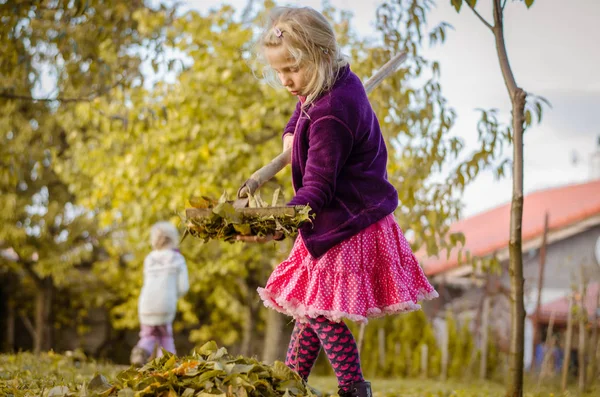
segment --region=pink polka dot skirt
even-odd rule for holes
[[[322,316],[336,322],[345,318],[359,322],[366,322],[369,318],[421,309],[418,301],[436,298],[438,294],[428,281],[393,215],[389,215],[350,238],[335,246],[318,259],[313,258],[308,252],[300,235],[296,240],[289,257],[275,268],[264,288],[258,288],[258,292],[266,306],[293,317],[300,322],[307,322],[307,317],[314,318]]]

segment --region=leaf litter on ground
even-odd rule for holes
[[[55,377],[49,378],[44,383],[38,383],[32,380],[28,383],[19,379],[18,373],[3,373],[0,379],[0,395],[17,397],[28,396],[61,397],[69,396],[92,397],[143,397],[148,396],[171,397],[218,397],[249,397],[268,396],[279,397],[316,396],[298,374],[279,361],[270,366],[253,358],[229,355],[226,349],[211,341],[196,349],[188,356],[179,357],[164,351],[164,355],[151,361],[141,368],[130,367],[110,377],[112,382],[97,371],[89,382],[78,378],[60,377],[58,369]],[[32,378],[25,375],[19,378]]]

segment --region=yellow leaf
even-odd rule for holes
[[[204,208],[209,208],[210,204],[210,202],[206,199],[202,197],[192,197],[185,202],[186,208],[197,208],[201,209]]]

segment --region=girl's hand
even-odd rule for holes
[[[292,134],[286,134],[283,138],[283,151],[284,151],[292,147],[293,145],[294,135]]]
[[[258,236],[246,236],[240,235],[236,236],[236,240],[239,241],[257,243],[264,243],[275,240],[276,241],[281,240],[283,236],[283,232],[278,231],[273,235],[269,235],[260,237]]]

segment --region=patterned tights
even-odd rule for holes
[[[355,340],[347,326],[344,322],[333,322],[321,316],[314,319],[310,317],[308,323],[296,323],[291,338],[286,357],[286,365],[297,372],[306,381],[318,356],[319,350],[323,347],[333,368],[339,384],[342,389],[348,388],[352,383],[364,381],[361,369],[359,354]]]

